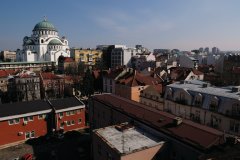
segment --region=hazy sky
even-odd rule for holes
[[[216,46],[223,50],[240,50],[240,0],[85,0],[1,0],[0,5],[1,12],[0,17],[0,50],[7,49],[14,50],[21,47],[23,36],[30,36],[36,23],[41,21],[45,15],[49,21],[59,30],[59,35],[68,37],[70,47],[84,47],[82,48],[94,47],[99,44],[125,44],[130,47],[136,44],[141,44],[151,49],[156,48],[167,48],[171,49],[176,48],[183,50],[190,50],[196,48],[209,46],[210,48]]]

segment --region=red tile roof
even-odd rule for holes
[[[74,60],[73,59],[69,57],[65,57],[64,60],[64,62],[74,62]]]
[[[196,75],[203,75],[204,73],[196,69],[192,69],[192,72]]]
[[[40,74],[43,79],[64,79],[50,72],[42,72],[44,73],[40,73]]]
[[[9,76],[9,74],[4,70],[0,70],[0,78],[4,78]]]
[[[179,140],[189,144],[197,148],[202,149],[207,149],[215,145],[223,144],[223,133],[215,129],[193,122],[189,120],[183,120],[183,123],[177,126],[172,125],[175,117],[174,115],[161,111],[154,109],[152,109],[142,104],[111,94],[106,94],[102,95],[97,95],[92,98],[103,102],[103,103],[122,111],[131,116],[139,120],[148,124],[152,127],[171,136],[172,136]]]

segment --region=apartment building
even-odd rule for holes
[[[183,81],[168,85],[166,88],[165,97],[164,110],[173,114],[184,118],[189,119],[198,123],[212,127],[230,134],[240,136],[240,104],[239,97],[240,91],[239,87],[224,87],[226,88],[213,87],[206,83],[199,81],[194,80],[190,81]]]

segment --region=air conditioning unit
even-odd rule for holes
[[[67,124],[67,121],[64,121],[65,124]]]
[[[179,125],[182,123],[182,118],[178,117],[175,117],[173,120],[174,125],[178,126]]]
[[[18,136],[19,136],[23,135],[23,132],[18,132]]]
[[[24,120],[23,125],[27,125],[28,122],[25,121]]]

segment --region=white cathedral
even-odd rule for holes
[[[50,22],[45,19],[44,20],[36,24],[32,32],[32,33],[31,37],[25,36],[23,40],[23,46],[22,50],[18,51],[17,54],[17,61],[20,62],[35,62],[52,61],[56,62],[57,65],[59,56],[70,57],[70,50],[69,48],[67,39],[64,37],[60,38],[58,35],[58,32],[56,28]]]

